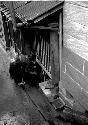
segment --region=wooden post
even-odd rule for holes
[[[62,51],[63,43],[62,39],[63,41],[63,9],[62,9],[59,14],[59,33],[58,31],[59,37],[59,58],[60,72],[60,80],[61,78],[61,71],[62,57],[61,53]]]
[[[63,12],[62,10],[58,13],[59,17],[59,22],[58,20],[59,24],[59,30],[58,31],[52,30],[50,33],[50,51],[51,65],[51,70],[52,80],[52,84],[56,84],[59,83],[61,75],[61,58],[62,44],[62,39],[63,41],[62,36],[63,38],[62,34],[63,36],[62,32],[63,34],[62,28],[63,22],[63,18],[62,20],[63,14],[62,16]]]
[[[12,1],[8,2],[8,4],[10,6],[8,6],[11,16],[13,24],[13,28],[15,32],[16,30],[16,24],[15,17],[15,13],[13,3],[13,1]]]
[[[53,85],[59,82],[60,77],[59,76],[60,72],[59,74],[60,70],[60,68],[59,64],[60,66],[59,61],[59,45],[58,32],[56,31],[51,31],[50,34],[50,53],[51,67],[51,71],[52,79],[52,83]]]

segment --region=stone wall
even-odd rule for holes
[[[4,30],[2,18],[1,11],[0,14],[0,44],[5,48],[6,47],[6,43],[5,39]]]
[[[62,60],[61,77],[61,83],[64,88],[65,88],[66,92],[66,96],[70,95],[69,98],[71,98],[73,101],[73,108],[82,112],[85,112],[85,110],[88,110],[88,6],[81,2],[65,2],[64,7],[63,16],[63,39],[64,45],[62,49]]]

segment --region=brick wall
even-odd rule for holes
[[[82,112],[85,112],[85,110],[88,110],[88,34],[88,9],[87,5],[86,8],[84,3],[76,2],[65,2],[64,7],[64,17],[63,21],[64,37],[64,46],[62,49],[62,59],[61,76],[61,83],[63,87],[64,89],[65,87],[66,94],[65,96],[70,99],[73,100],[73,108]]]

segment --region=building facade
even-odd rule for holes
[[[68,105],[72,108],[78,111],[85,112],[88,108],[88,70],[87,72],[88,64],[88,51],[87,47],[88,35],[88,7],[87,2],[64,2],[63,6],[61,6],[61,3],[55,2],[48,2],[46,5],[46,2],[42,3],[42,2],[32,2],[26,3],[22,2],[20,7],[18,3],[14,3],[15,10],[16,16],[18,16],[22,22],[33,21],[34,23],[29,26],[31,30],[35,29],[35,37],[34,41],[35,45],[37,42],[37,50],[43,50],[37,55],[43,59],[39,61],[43,64],[42,67],[44,66],[47,72],[53,79],[53,83],[59,82],[60,90],[59,94],[61,98],[65,101],[66,105]],[[40,39],[41,36],[44,36],[39,34],[42,30],[43,33],[48,32],[49,34],[48,39],[50,42],[50,48],[47,43],[46,41],[47,46],[44,50],[45,43],[43,42],[46,38]],[[44,52],[49,49],[46,48],[49,48],[50,52],[51,62],[49,60],[48,56],[43,56],[43,51],[45,51]],[[50,75],[50,66],[48,69],[45,64],[49,65],[49,62],[52,66],[51,71],[52,72]],[[36,43],[36,39],[42,41],[40,46],[37,41]],[[49,55],[48,50],[44,55]],[[40,9],[38,7],[41,5]],[[48,60],[48,63],[45,62]],[[45,8],[42,7],[44,6]],[[35,10],[36,7],[36,12]],[[53,25],[55,24],[56,26]],[[43,45],[43,49],[42,48]]]

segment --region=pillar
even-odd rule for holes
[[[60,76],[60,70],[59,57],[59,41],[58,32],[56,31],[51,31],[50,34],[50,53],[51,67],[51,72],[52,80],[52,84],[55,84],[59,82]]]

